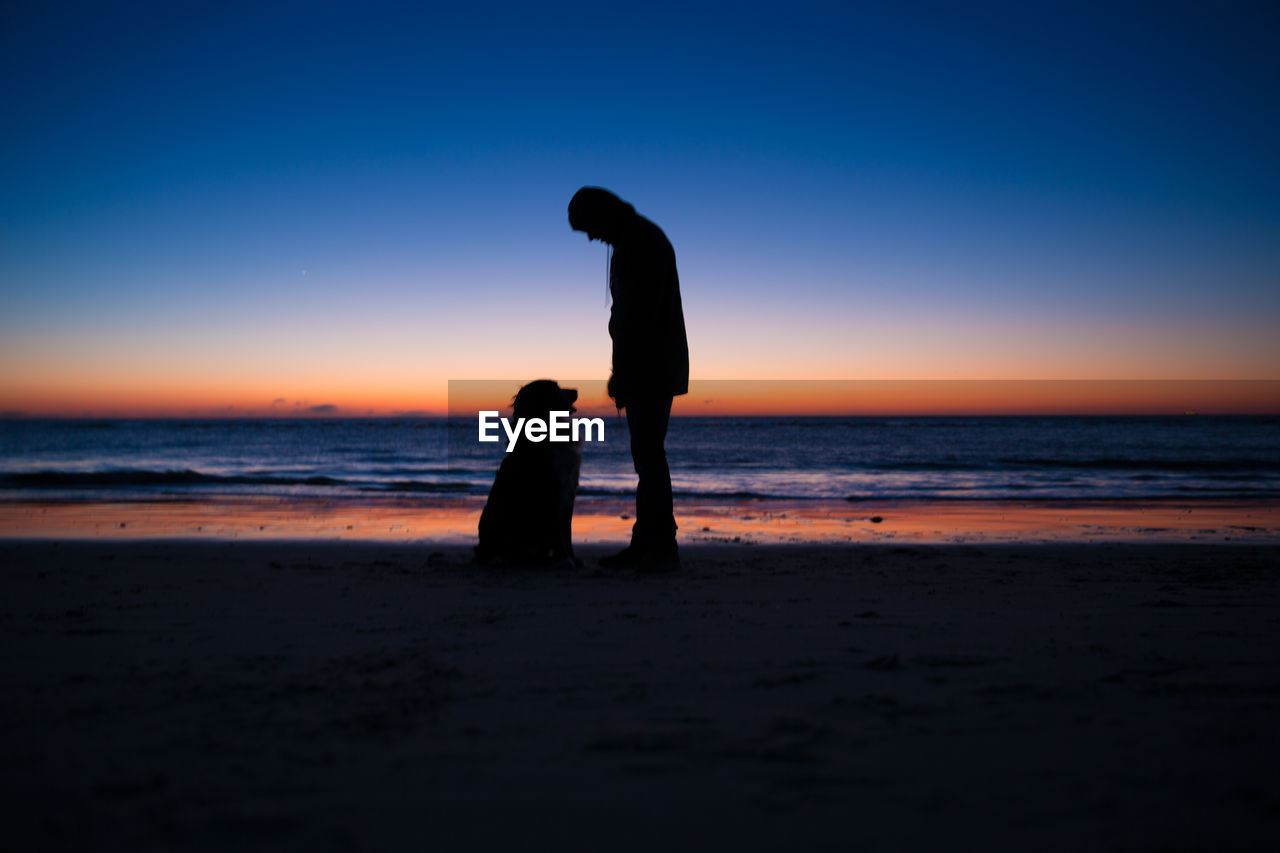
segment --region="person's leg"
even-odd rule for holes
[[[675,537],[677,528],[674,518],[672,490],[664,445],[672,403],[672,396],[639,397],[629,401],[626,410],[632,460],[638,476],[636,504],[636,520],[633,526],[631,545],[618,554],[599,559],[603,568],[635,568],[655,571],[672,570],[680,567]]]
[[[632,545],[647,552],[674,548],[677,527],[674,516],[671,480],[664,446],[672,403],[671,396],[641,397],[626,409],[633,463],[638,477],[636,504],[636,520],[633,526]]]

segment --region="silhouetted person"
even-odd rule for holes
[[[632,567],[654,571],[679,569],[671,483],[664,445],[673,398],[688,392],[688,351],[674,250],[662,230],[609,190],[585,186],[574,195],[567,210],[571,228],[614,247],[610,268],[612,369],[607,391],[619,409],[625,409],[633,461],[638,477],[635,518],[630,545],[620,553],[600,560],[602,567]]]

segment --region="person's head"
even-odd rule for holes
[[[568,219],[573,230],[585,232],[591,240],[599,239],[612,245],[630,219],[636,216],[635,208],[606,189],[595,187],[583,187],[575,193],[568,206]]]

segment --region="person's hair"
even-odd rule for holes
[[[622,222],[636,215],[635,208],[611,192],[603,188],[587,186],[580,189],[573,196],[568,207],[568,218],[572,229],[580,231],[594,231],[607,235],[616,234]]]

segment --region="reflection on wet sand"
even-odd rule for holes
[[[989,542],[1191,541],[1280,542],[1280,504],[1261,502],[1015,502],[962,501],[893,503],[802,501],[692,501],[677,504],[681,542],[805,543],[902,541],[928,543]],[[55,539],[127,538],[361,540],[457,543],[474,542],[482,499],[385,501],[244,497],[207,500],[169,500],[105,502],[9,502],[0,504],[0,537]],[[618,500],[580,499],[574,519],[575,544],[626,542],[630,534],[630,503]]]

